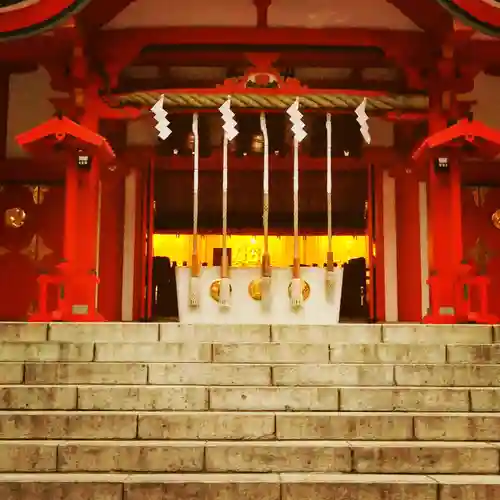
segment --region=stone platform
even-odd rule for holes
[[[275,326],[225,326],[162,324],[18,324],[0,324],[0,497],[4,500],[299,500],[485,500],[500,498],[500,327],[399,325]]]

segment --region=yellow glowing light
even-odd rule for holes
[[[262,235],[233,235],[228,241],[228,246],[232,252],[232,266],[254,267],[260,265],[264,243]],[[169,257],[171,261],[181,262],[190,261],[192,250],[192,236],[187,234],[174,235],[154,234],[153,244],[155,256]],[[341,265],[351,259],[363,257],[368,260],[369,251],[368,238],[364,236],[347,236],[343,235],[333,237],[333,250],[335,262]],[[328,240],[326,236],[311,236],[300,239],[300,252],[302,263],[306,265],[317,264],[320,268],[325,262],[328,249]],[[272,265],[276,267],[287,267],[292,264],[293,256],[293,236],[270,236],[268,244]],[[201,262],[206,262],[208,266],[212,266],[214,249],[222,247],[222,239],[220,235],[203,235],[198,241],[198,256]]]

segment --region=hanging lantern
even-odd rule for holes
[[[492,220],[492,222],[495,228],[500,230],[500,208],[493,213],[491,218]]]
[[[264,150],[264,138],[263,136],[260,132],[259,134],[255,134],[252,136],[251,149],[252,153],[259,154],[263,154]]]

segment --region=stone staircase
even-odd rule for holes
[[[333,327],[185,326],[174,324],[18,324],[0,324],[0,499],[7,500],[500,500],[500,328],[476,326],[370,325],[342,325]]]

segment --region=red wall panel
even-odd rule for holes
[[[44,190],[34,191],[35,185],[4,184],[0,192],[0,320],[25,320],[29,311],[35,306],[38,293],[37,278],[40,272],[50,272],[61,261],[63,248],[64,192],[63,186],[51,186]],[[11,208],[20,208],[26,212],[25,223],[19,228],[9,227],[5,222],[5,211]]]
[[[492,279],[489,291],[490,312],[500,316],[500,230],[495,228],[490,217],[500,206],[500,187],[484,188],[467,188],[462,189],[462,204],[463,236],[464,258],[472,263],[477,256],[486,260],[486,273]],[[479,247],[478,242],[484,247]]]

